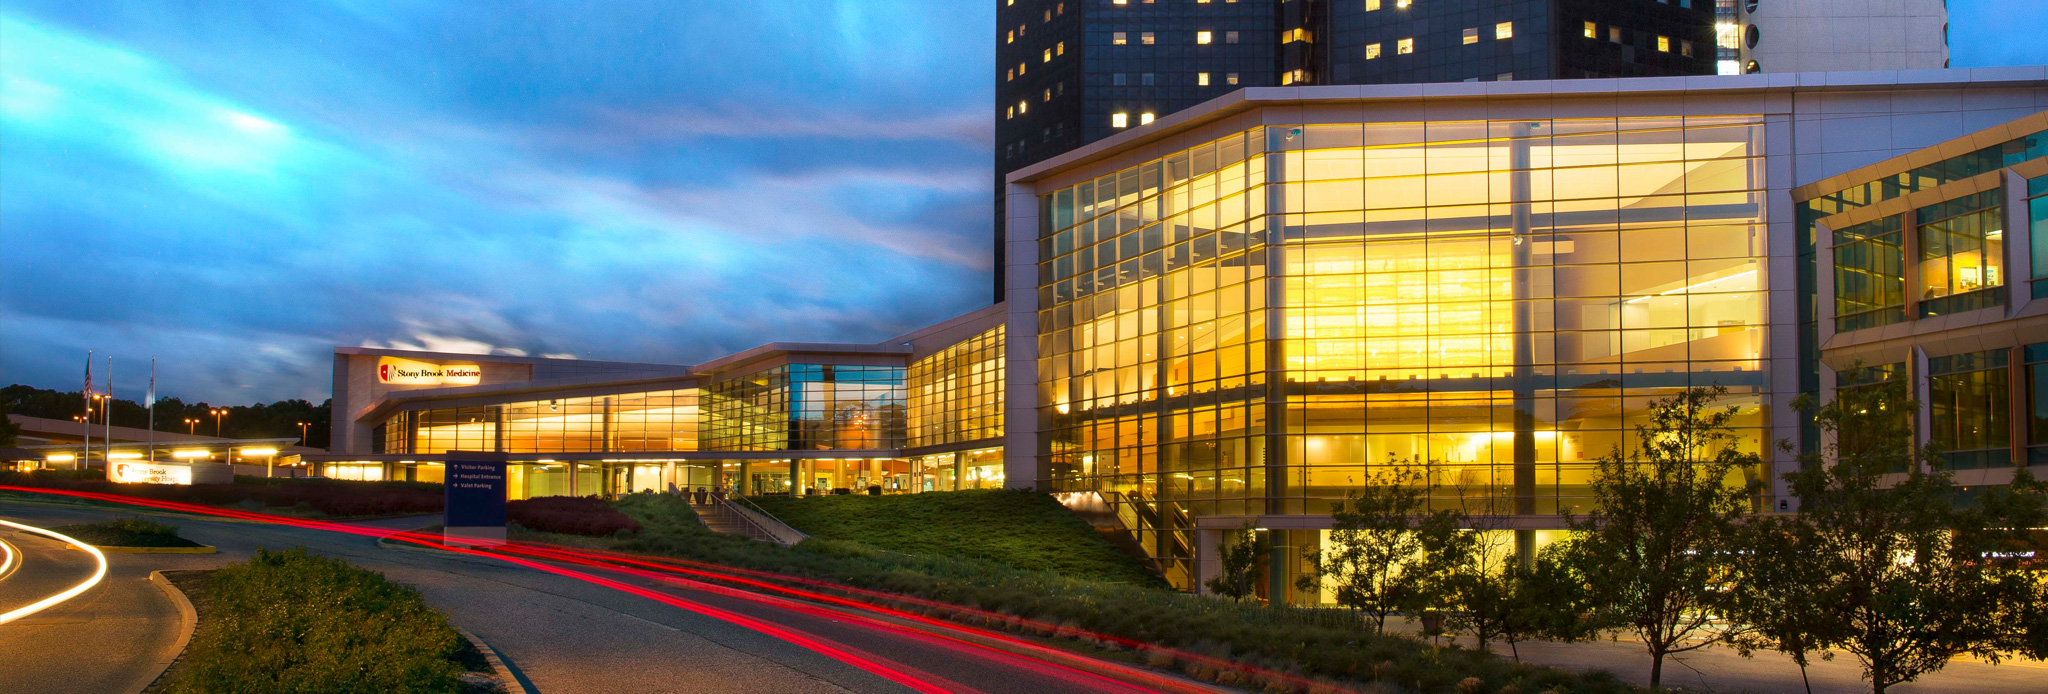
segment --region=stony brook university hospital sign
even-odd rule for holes
[[[379,383],[393,385],[477,385],[481,383],[482,369],[477,364],[435,364],[393,357],[384,357],[379,360],[377,371]]]

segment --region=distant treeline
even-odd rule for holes
[[[226,406],[229,412],[220,422],[220,435],[231,438],[297,438],[300,434],[299,422],[308,422],[306,446],[325,448],[328,444],[331,400],[317,404],[301,399],[289,399],[267,404]],[[0,388],[0,405],[13,414],[64,420],[85,414],[84,401],[80,391],[63,392],[16,384]],[[205,402],[187,403],[176,397],[159,398],[154,409],[155,429],[159,431],[215,435],[215,420],[208,412],[218,406]],[[116,426],[145,428],[149,412],[136,400],[116,399],[112,409],[112,423]],[[187,427],[186,419],[200,420],[195,427]]]

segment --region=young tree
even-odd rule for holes
[[[1480,651],[1488,651],[1490,641],[1506,641],[1519,662],[1517,643],[1532,632],[1532,594],[1529,573],[1523,569],[1516,556],[1513,533],[1501,527],[1494,516],[1467,516],[1475,527],[1440,538],[1425,535],[1425,551],[1444,568],[1436,573],[1437,585],[1430,592],[1446,611],[1446,627],[1452,632],[1471,636]]]
[[[1270,554],[1270,545],[1268,539],[1256,531],[1253,523],[1247,521],[1239,530],[1231,534],[1219,557],[1221,567],[1218,575],[1204,584],[1212,593],[1229,597],[1235,601],[1240,601],[1255,594],[1257,573],[1264,567]]]
[[[1347,495],[1347,502],[1332,503],[1331,549],[1308,552],[1306,557],[1311,567],[1295,584],[1302,591],[1317,591],[1327,582],[1333,588],[1337,602],[1362,614],[1375,633],[1382,633],[1389,614],[1425,606],[1434,568],[1424,553],[1425,536],[1457,529],[1456,512],[1429,512],[1428,496],[1430,491],[1428,477],[1409,464],[1390,458],[1387,467],[1372,474],[1363,488]]]
[[[1746,578],[1747,589],[1729,593],[1729,620],[1749,626],[1730,642],[1746,658],[1758,650],[1776,650],[1789,656],[1800,667],[1803,685],[1809,693],[1813,690],[1806,674],[1814,656],[1831,661],[1833,653],[1822,648],[1818,637],[1840,624],[1833,606],[1814,601],[1808,590],[1822,581],[1822,569],[1809,559],[1795,518],[1757,517],[1745,527],[1737,572]]]
[[[1637,426],[1637,452],[1626,457],[1618,449],[1600,461],[1591,485],[1596,510],[1588,516],[1566,518],[1575,536],[1563,541],[1558,554],[1590,594],[1597,624],[1629,632],[1639,638],[1652,659],[1650,687],[1661,687],[1663,663],[1668,656],[1702,648],[1740,635],[1716,622],[1725,612],[1727,591],[1741,589],[1735,570],[1741,522],[1750,507],[1751,489],[1729,484],[1743,469],[1761,464],[1757,454],[1741,452],[1728,426],[1736,409],[1713,406],[1726,388],[1694,388],[1651,405],[1650,424]]]
[[[1801,505],[1796,517],[1760,527],[1752,596],[1741,597],[1735,614],[1803,663],[1805,653],[1819,649],[1840,650],[1858,657],[1875,694],[1942,668],[1951,658],[1968,653],[1995,662],[2012,651],[2040,655],[2043,637],[2033,635],[2042,610],[2041,570],[2031,557],[2034,547],[2025,529],[2043,524],[2044,487],[2022,468],[2010,485],[1990,486],[1975,500],[1964,498],[1937,456],[1915,444],[1909,414],[1917,409],[1900,383],[1840,390],[1835,401],[1812,411],[1817,425],[1834,441],[1785,477]]]

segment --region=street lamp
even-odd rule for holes
[[[227,408],[215,408],[209,412],[216,420],[216,437],[219,438],[222,436],[222,418],[228,414]]]
[[[194,418],[187,418],[183,421],[188,424],[188,435],[196,435],[196,424],[201,420]]]
[[[307,445],[306,441],[309,424],[308,422],[296,422],[297,426],[301,429],[301,436],[299,445],[303,446]]]
[[[77,459],[81,466],[89,456],[89,442],[90,430],[89,415],[78,415],[73,417],[74,421],[82,424],[84,428],[86,438],[82,439],[83,446],[81,454]],[[90,400],[87,405],[89,413],[90,410]]]

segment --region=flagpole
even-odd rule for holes
[[[146,418],[148,433],[148,449],[147,458],[150,463],[154,463],[154,454],[153,405],[155,400],[154,391],[155,369],[155,360],[152,356],[150,366],[149,384],[145,400]]]
[[[90,369],[91,369],[93,352],[88,349],[88,358],[85,371],[85,381],[83,393],[86,409],[84,427],[84,454],[74,469],[82,470],[89,468],[90,448],[91,421],[93,410],[93,403],[94,387]]]
[[[103,411],[103,421],[105,428],[104,444],[105,452],[104,456],[107,471],[110,476],[113,470],[111,464],[111,413],[114,402],[114,378],[113,359],[110,354],[108,358],[108,379],[106,399],[107,404]]]

